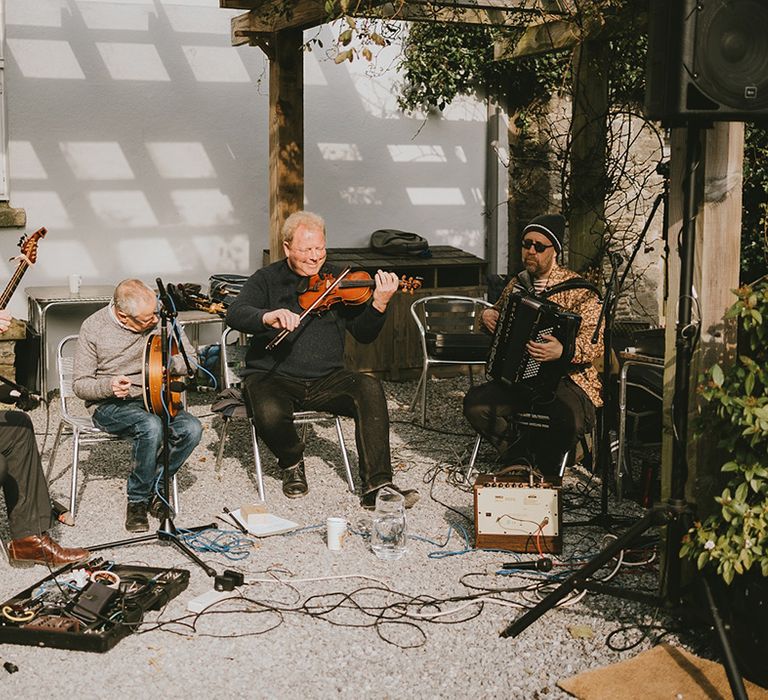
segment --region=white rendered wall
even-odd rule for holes
[[[260,48],[230,46],[230,12],[218,8],[218,0],[6,0],[6,79],[9,133],[11,206],[26,208],[29,232],[46,225],[50,235],[40,244],[38,261],[20,286],[63,285],[70,273],[81,273],[84,284],[110,284],[129,276],[177,282],[205,282],[214,271],[248,273],[261,264],[261,250],[268,246],[268,67]],[[364,246],[373,230],[384,227],[417,231],[434,244],[450,244],[484,256],[485,107],[472,99],[458,102],[441,118],[406,117],[396,109],[395,70],[384,70],[395,58],[382,54],[374,67],[362,61],[337,66],[319,49],[305,58],[305,206],[326,216],[331,246]],[[0,275],[11,276],[17,231],[0,231]],[[19,291],[10,304],[15,315],[26,318],[26,298]],[[326,47],[332,44],[328,28],[320,33]]]

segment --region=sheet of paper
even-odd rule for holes
[[[231,514],[245,526],[249,533],[256,537],[264,537],[288,532],[298,528],[299,524],[276,515],[270,513],[256,514],[251,514],[247,520],[241,516],[241,509],[231,511]]]

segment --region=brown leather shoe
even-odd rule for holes
[[[88,558],[90,554],[87,550],[80,548],[64,548],[46,534],[41,535],[34,535],[14,540],[10,542],[8,549],[11,564],[19,566],[30,566],[34,564],[40,564],[55,567],[82,561]]]

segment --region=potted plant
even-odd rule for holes
[[[737,299],[726,318],[737,318],[739,325],[738,359],[726,369],[716,364],[706,372],[699,386],[701,405],[697,429],[700,434],[718,435],[718,445],[728,457],[721,469],[726,482],[720,496],[715,498],[719,508],[702,522],[696,522],[682,542],[681,556],[695,559],[698,568],[714,570],[728,587],[728,595],[723,597],[731,608],[728,615],[735,632],[731,638],[743,652],[739,660],[748,676],[765,684],[768,675],[763,658],[754,658],[754,669],[750,656],[768,647],[766,631],[768,627],[768,325],[768,277],[736,290]]]

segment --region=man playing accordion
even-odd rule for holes
[[[582,319],[571,347],[565,348],[555,335],[544,332],[532,338],[517,339],[525,345],[523,354],[532,364],[559,363],[562,367],[562,375],[552,391],[541,393],[536,391],[536,378],[521,384],[497,379],[470,389],[464,400],[464,414],[474,429],[497,448],[505,464],[530,463],[546,476],[556,476],[564,456],[594,424],[596,407],[602,406],[600,377],[592,362],[603,354],[602,331],[594,344],[592,339],[600,313],[600,301],[594,287],[576,273],[558,264],[557,257],[562,251],[565,220],[561,215],[547,214],[534,219],[523,229],[522,258],[525,269],[509,282],[495,306],[484,311],[481,319],[485,329],[494,334],[511,295],[523,289],[536,298],[544,298]],[[533,423],[548,427],[529,427]]]

